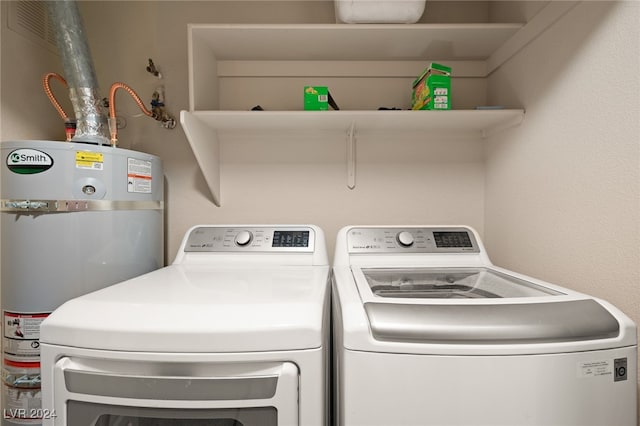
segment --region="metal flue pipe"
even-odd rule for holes
[[[47,2],[51,21],[55,29],[57,45],[61,57],[65,75],[69,89],[69,95],[74,109],[76,120],[76,133],[71,142],[81,142],[105,145],[110,143],[108,127],[107,113],[102,104],[91,55],[78,6],[75,0],[57,0]]]

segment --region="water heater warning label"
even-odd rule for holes
[[[5,311],[3,315],[4,323],[4,331],[3,350],[5,357],[5,361],[8,359],[25,361],[38,360],[40,353],[39,349],[40,325],[50,313],[18,313]]]
[[[85,151],[77,151],[75,160],[76,168],[84,169],[99,170],[103,170],[104,166],[104,157],[102,153],[91,152]]]
[[[133,158],[128,158],[127,176],[128,178],[128,192],[133,193],[152,193],[152,162]]]

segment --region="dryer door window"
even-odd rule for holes
[[[117,406],[91,403],[79,401],[70,401],[68,405],[68,426],[203,426],[278,426],[277,408],[273,407],[252,407],[229,409],[178,409],[148,408]]]

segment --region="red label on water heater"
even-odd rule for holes
[[[24,313],[4,311],[3,315],[4,327],[3,351],[5,359],[17,362],[39,362],[40,350],[39,337],[40,339],[40,324],[51,314],[47,312],[33,313]]]

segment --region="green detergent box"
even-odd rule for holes
[[[328,87],[324,86],[304,86],[304,110],[328,110],[329,104],[329,100]]]
[[[451,68],[447,66],[435,63],[431,63],[413,83],[412,100],[412,110],[451,110],[451,85],[450,80],[451,72]]]

